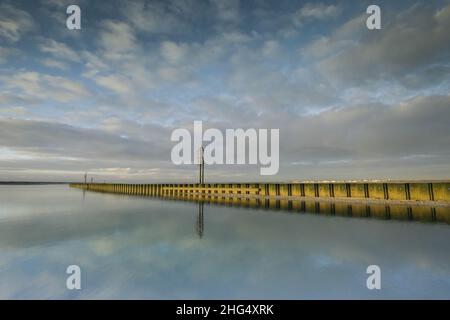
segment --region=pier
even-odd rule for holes
[[[154,197],[167,200],[192,201],[199,203],[199,213],[196,226],[197,233],[201,239],[203,232],[203,204],[208,204],[254,208],[267,208],[277,210],[300,212],[307,212],[328,215],[379,218],[377,219],[410,220],[429,222],[438,222],[450,224],[450,182],[349,182],[335,183],[317,182],[315,183],[285,183],[215,184],[121,184],[89,183],[71,184],[72,187],[90,191],[146,197]]]
[[[144,196],[156,196],[160,197],[169,196],[198,196],[243,197],[274,198],[293,199],[310,198],[331,199],[341,201],[365,201],[413,203],[417,202],[426,203],[439,203],[443,205],[450,205],[450,181],[438,182],[330,182],[300,183],[256,183],[208,184],[120,184],[98,183],[75,183],[70,185],[71,187],[94,191]]]

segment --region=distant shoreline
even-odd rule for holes
[[[44,185],[63,184],[70,184],[70,182],[35,182],[17,181],[0,181],[0,185]]]

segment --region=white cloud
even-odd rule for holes
[[[405,79],[416,73],[420,73],[420,78],[426,79],[422,86],[429,86],[431,78],[424,75],[429,66],[442,64],[443,66],[447,65],[450,58],[450,38],[448,30],[450,23],[450,6],[444,7],[438,11],[427,4],[417,4],[391,17],[379,32],[372,32],[366,29],[364,16],[359,16],[350,20],[341,26],[329,36],[324,36],[314,41],[304,48],[302,52],[324,77],[337,86],[346,87],[356,85],[364,85],[370,82],[379,81],[399,82],[405,84]],[[438,82],[442,78],[441,74],[436,74]]]
[[[10,75],[0,75],[0,81],[6,90],[1,94],[6,96],[6,93],[20,97],[21,95],[25,95],[27,99],[36,100],[54,100],[60,102],[67,102],[79,100],[87,97],[91,94],[84,85],[80,83],[63,77],[50,75],[29,71],[23,71]]]
[[[104,57],[114,60],[118,60],[126,58],[127,54],[131,53],[135,50],[137,45],[136,38],[134,32],[132,28],[129,24],[123,22],[110,20],[105,20],[101,22],[101,31],[99,35],[99,41],[101,46],[104,50]]]
[[[94,78],[94,81],[101,86],[102,86],[118,94],[127,94],[131,92],[131,88],[128,83],[130,82],[125,78],[117,75],[109,75],[107,76],[98,76]]]
[[[182,44],[178,44],[174,42],[168,41],[163,41],[161,44],[161,53],[164,59],[168,62],[172,64],[177,64],[181,63],[186,56],[188,51],[187,46]]]
[[[69,67],[70,66],[66,63],[52,59],[44,59],[40,62],[45,66],[50,68],[54,68],[62,70],[67,70]]]
[[[44,53],[49,54],[58,59],[71,61],[74,62],[79,62],[80,58],[77,52],[65,44],[61,42],[56,41],[53,39],[45,39],[39,46],[40,50]]]
[[[203,12],[202,7],[202,3],[196,0],[184,1],[171,0],[159,2],[151,2],[140,0],[128,1],[124,7],[123,12],[126,19],[135,29],[143,32],[157,34],[182,34],[188,31],[190,27],[189,22],[191,22]]]
[[[24,34],[36,28],[33,19],[31,15],[25,11],[16,8],[8,4],[0,4],[0,38],[3,38],[11,42],[15,42],[19,41]]]
[[[314,20],[320,20],[329,19],[335,17],[340,14],[342,10],[339,6],[335,5],[326,5],[322,3],[307,3],[298,10],[295,13],[293,17],[293,21],[296,26],[300,26],[306,22]]]
[[[319,3],[308,3],[303,6],[300,10],[300,15],[303,17],[310,17],[316,19],[322,19],[335,16],[340,13],[340,9],[338,6],[334,5],[327,5],[329,6]]]

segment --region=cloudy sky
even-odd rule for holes
[[[205,127],[224,128],[280,128],[280,171],[276,176],[260,177],[258,166],[207,166],[206,181],[236,181],[336,179],[449,179],[450,172],[450,1],[376,1],[381,8],[382,30],[366,29],[366,8],[375,1],[244,1],[232,0],[211,1],[179,0],[166,1],[0,0],[0,180],[30,180],[61,181],[80,180],[86,170],[98,181],[194,181],[197,175],[195,166],[174,166],[170,160],[171,132],[178,127],[191,128],[194,120],[203,120]],[[82,11],[82,30],[67,30],[66,25],[66,9],[68,4],[78,4]]]

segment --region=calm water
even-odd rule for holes
[[[88,192],[63,186],[0,186],[0,298],[226,298],[450,298],[450,225],[446,224],[335,216],[284,211],[248,209],[204,204],[203,215],[199,215],[199,203],[174,201]],[[82,290],[70,291],[66,289],[66,267],[73,264],[80,265],[82,272]],[[372,264],[380,265],[382,274],[382,289],[378,291],[366,289],[366,267]]]

